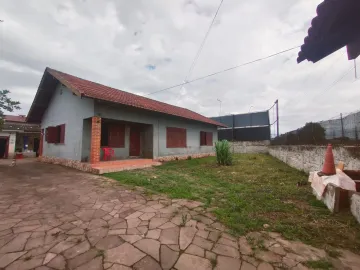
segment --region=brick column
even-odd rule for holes
[[[91,138],[90,157],[90,161],[92,164],[100,161],[100,157],[101,139],[101,118],[96,116],[95,116],[93,117],[92,118]]]

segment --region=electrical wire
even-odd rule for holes
[[[284,53],[298,48],[301,46],[296,46],[270,55],[247,62],[231,67],[226,69],[209,74],[201,77],[196,78],[192,80],[182,83],[169,87],[146,94],[144,95],[150,95],[165,91],[184,85],[197,81],[213,76],[217,75],[221,73],[225,72],[255,63],[261,61],[265,60]]]
[[[341,75],[341,77],[334,81],[327,87],[322,91],[315,95],[310,102],[314,101],[314,100],[325,92],[329,90],[333,87],[345,77],[350,71],[354,69],[354,67],[349,68],[344,74]],[[285,109],[290,105],[291,105],[294,100],[298,99],[298,96],[294,98],[287,102],[285,106],[283,106],[283,109]]]
[[[186,82],[189,77],[190,76],[192,71],[195,66],[196,62],[199,57],[204,46],[208,36],[211,30],[216,18],[219,11],[223,2],[223,0],[221,0],[221,1],[212,20],[206,33],[202,41],[194,59],[193,60],[193,61],[186,76],[185,77],[184,82]]]
[[[340,78],[336,80],[327,87],[313,98],[312,101],[316,99],[316,98],[332,88],[339,82],[355,68],[353,67],[352,67],[346,71]]]

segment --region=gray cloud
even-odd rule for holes
[[[147,94],[183,82],[198,48],[221,0],[178,0],[174,1],[158,0],[83,1],[37,0],[22,1],[0,0],[0,18],[6,21],[0,27],[2,35],[0,57],[0,87],[11,89],[13,98],[22,101],[22,114],[27,113],[44,71],[47,66],[93,81],[138,94]],[[330,84],[350,68],[352,63],[347,61],[344,49],[317,63],[296,63],[297,51],[292,52],[215,76],[153,95],[149,97],[194,110],[208,116],[219,115],[219,97],[222,101],[222,113],[245,113],[252,106],[252,111],[268,109],[277,98],[280,102],[281,132],[300,127],[307,122],[330,118],[339,113],[358,109],[358,104],[352,100],[359,99],[358,82],[354,82],[354,74],[349,74],[334,87],[322,93]],[[201,54],[189,79],[196,78],[292,47],[302,43],[320,0],[313,1],[303,0],[286,0],[231,1],[225,0]],[[149,64],[157,67],[150,70],[144,67]]]

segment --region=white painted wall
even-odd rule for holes
[[[16,137],[16,133],[14,132],[0,132],[0,136],[9,137],[9,144],[8,157],[10,158],[14,155],[15,151]]]

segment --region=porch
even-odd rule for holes
[[[126,170],[130,170],[148,168],[154,166],[158,166],[162,164],[159,162],[154,161],[151,159],[128,159],[128,160],[106,161],[99,162],[94,164],[91,164],[92,169],[96,170],[97,175],[98,174],[102,174],[106,173],[117,172]]]
[[[144,124],[135,122],[123,121],[105,118],[93,117],[88,119],[84,119],[83,128],[81,162],[89,162],[94,166],[104,168],[115,168],[113,166],[126,167],[130,164],[134,165],[152,162],[153,156],[153,126],[149,124]],[[111,155],[105,155],[106,149],[110,150]],[[113,162],[115,161],[122,161],[120,162]]]

